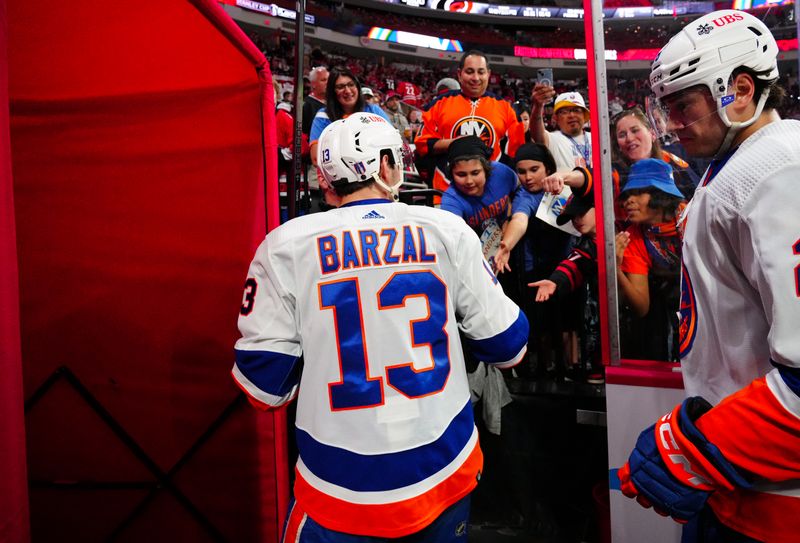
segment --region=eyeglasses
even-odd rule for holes
[[[557,114],[567,115],[568,114],[575,114],[582,115],[584,114],[584,110],[582,108],[578,107],[563,107],[565,108],[560,108],[557,112]]]
[[[356,84],[355,83],[351,81],[351,82],[340,84],[336,84],[333,89],[337,92],[341,92],[347,89],[353,90],[357,88]]]

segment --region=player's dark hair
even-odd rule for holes
[[[753,99],[755,103],[767,89],[769,94],[763,110],[778,109],[783,106],[786,99],[786,92],[784,88],[778,84],[779,80],[778,78],[771,81],[766,81],[757,76],[768,74],[770,70],[766,70],[758,72],[748,67],[740,67],[732,71],[731,80],[735,79],[738,75],[744,73],[748,74],[753,80],[754,84],[754,95]]]
[[[335,87],[339,78],[344,77],[350,78],[355,83],[358,96],[355,108],[356,113],[365,111],[365,102],[361,92],[361,84],[359,80],[350,70],[345,67],[338,66],[331,69],[329,73],[329,77],[326,89],[326,113],[331,122],[342,119],[345,113],[337,97]]]
[[[371,178],[367,180],[353,183],[344,182],[338,183],[333,187],[337,195],[344,197],[364,188],[371,186],[376,182]],[[380,156],[379,160],[382,161],[383,157],[387,155],[389,166],[395,166],[396,163],[391,149],[382,149],[380,152]]]
[[[465,63],[466,58],[469,56],[476,56],[483,57],[485,60],[487,69],[490,69],[490,67],[487,55],[483,52],[477,49],[473,49],[468,51],[463,54],[459,61],[458,69],[463,70]]]
[[[463,161],[478,160],[481,166],[484,171],[487,181],[490,177],[492,172],[492,167],[491,163],[485,156],[481,155],[467,155],[459,157],[451,163],[448,163],[448,174],[451,180],[453,176],[452,172],[455,165]]]
[[[358,182],[343,182],[335,184],[333,187],[337,195],[343,197],[351,194],[359,190],[370,186],[375,183],[374,179],[367,179],[369,180]]]

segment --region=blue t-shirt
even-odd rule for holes
[[[512,203],[512,216],[516,213],[523,213],[530,218],[535,216],[537,210],[545,194],[544,190],[536,193],[532,193],[523,189],[515,197]]]
[[[440,207],[463,218],[472,229],[480,236],[490,224],[501,227],[509,217],[509,211],[512,199],[516,194],[526,192],[517,182],[517,175],[513,170],[501,163],[492,161],[492,173],[486,183],[483,194],[479,197],[466,196],[458,190],[454,183],[443,193]]]
[[[327,115],[325,107],[322,107],[317,113],[313,120],[309,136],[309,144],[319,140],[319,138],[324,129],[332,122]],[[380,115],[388,121],[391,122],[388,116],[382,108],[374,104],[365,104],[363,112],[366,112]]]
[[[527,232],[521,241],[524,253],[525,271],[530,273],[535,271],[540,275],[548,275],[555,267],[570,251],[575,238],[567,233],[554,227],[535,217],[538,208],[546,193],[542,191],[532,193],[523,189],[514,199],[512,203],[512,216],[516,213],[524,213],[529,219]]]

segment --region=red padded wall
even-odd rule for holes
[[[215,3],[205,0],[124,3],[92,0],[42,3],[11,0],[8,7],[10,119],[20,283],[20,314],[33,541],[96,541],[113,536],[119,541],[274,541],[285,508],[286,482],[282,415],[257,413],[242,402],[229,376],[238,309],[249,260],[269,225],[277,224],[277,189],[271,75],[264,58]]]
[[[23,415],[22,373],[20,343],[18,277],[9,129],[7,62],[8,56],[6,7],[5,2],[0,1],[0,309],[0,405],[0,478],[3,490],[0,494],[0,543],[23,543],[29,541],[28,503],[25,452],[25,436]]]

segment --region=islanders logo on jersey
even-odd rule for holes
[[[463,136],[468,136],[473,135],[479,137],[489,148],[494,150],[495,144],[497,140],[495,130],[492,124],[486,118],[475,116],[467,116],[458,120],[453,126],[450,136],[452,138]]]
[[[689,274],[684,264],[682,268],[681,293],[679,315],[679,355],[682,360],[690,351],[697,332],[697,325],[698,315],[695,295]]]

